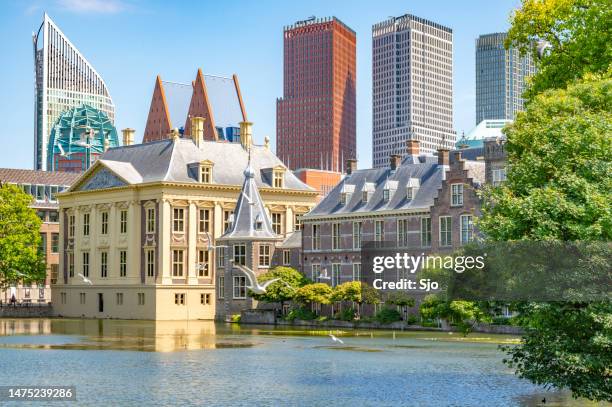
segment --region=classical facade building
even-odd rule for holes
[[[57,280],[59,270],[60,246],[59,207],[57,197],[58,193],[68,189],[81,174],[75,173],[51,172],[31,170],[0,168],[0,182],[17,185],[33,197],[31,207],[36,210],[42,222],[40,233],[41,237],[41,247],[47,267],[45,281],[28,284],[19,281],[13,282],[5,289],[0,291],[0,301],[8,303],[14,295],[17,303],[45,303],[51,301],[51,283]]]
[[[518,49],[513,47],[506,49],[504,44],[508,33],[493,33],[479,36],[476,40],[475,66],[476,82],[476,125],[485,120],[514,120],[517,112],[522,111],[524,106],[524,100],[522,96],[528,85],[527,78],[537,72],[535,62],[531,54],[521,55]]]
[[[438,148],[450,149],[454,146],[456,135],[453,129],[453,33],[451,29],[435,22],[407,14],[399,17],[393,17],[372,26],[373,124],[373,168],[386,168],[388,157],[392,154],[402,154],[406,141],[411,139],[419,141],[421,150],[425,153],[434,154]]]
[[[157,76],[143,138],[143,142],[147,142],[165,139],[172,129],[178,129],[181,135],[191,137],[192,133],[190,117],[201,117],[205,119],[203,131],[205,140],[239,142],[239,136],[240,122],[247,121],[247,117],[241,94],[237,76],[233,74],[231,78],[204,74],[198,69],[195,80],[190,83],[183,83],[163,81],[159,75]]]
[[[51,133],[62,113],[85,104],[101,111],[112,124],[114,123],[115,108],[107,87],[103,79],[45,12],[42,24],[33,36],[35,75],[34,170],[50,170],[49,163],[53,162],[48,153]]]
[[[110,149],[66,192],[60,195],[61,245],[60,275],[53,289],[53,308],[58,315],[110,318],[173,320],[182,319],[214,319],[216,312],[215,290],[217,274],[215,246],[217,238],[229,229],[243,180],[243,170],[250,158],[253,176],[271,220],[271,229],[282,238],[294,230],[296,219],[314,206],[316,192],[298,180],[266,146],[252,145],[250,123],[241,123],[241,143],[220,142],[204,140],[204,119],[195,116],[192,120],[193,138],[181,138],[177,131],[165,140]]]
[[[449,157],[449,150],[439,149],[437,157],[420,154],[418,141],[409,140],[407,154],[403,158],[399,155],[392,155],[386,168],[354,170],[354,162],[347,166],[348,174],[339,185],[308,214],[303,217],[303,269],[306,276],[314,281],[320,281],[322,275],[331,277],[329,281],[333,286],[361,278],[361,250],[366,242],[387,242],[393,247],[405,250],[426,253],[450,249],[472,241],[474,233],[473,219],[479,215],[480,204],[476,192],[484,182],[484,162],[463,160],[459,151]]]
[[[306,168],[341,172],[344,160],[356,157],[356,35],[354,31],[335,17],[319,19],[313,17],[284,28],[284,64],[283,97],[277,100],[277,156],[292,169]]]

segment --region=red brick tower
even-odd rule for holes
[[[333,18],[313,19],[298,22],[284,29],[284,97],[277,100],[277,154],[290,169],[306,168],[337,171],[343,171],[346,159],[356,159],[356,33],[334,16]]]

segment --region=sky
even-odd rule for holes
[[[264,136],[269,136],[275,149],[276,99],[282,96],[283,48],[283,27],[313,15],[319,17],[336,16],[357,33],[357,139],[359,168],[371,167],[372,99],[371,28],[374,23],[408,13],[437,22],[454,30],[454,126],[458,134],[469,131],[475,124],[475,40],[480,34],[507,31],[509,14],[519,5],[519,0],[431,0],[423,1],[367,0],[216,1],[74,0],[0,0],[0,146],[0,167],[33,168],[34,71],[33,66],[32,33],[38,29],[45,11],[105,80],[116,108],[116,126],[118,130],[128,127],[136,128],[136,141],[141,142],[156,76],[165,80],[188,83],[194,79],[199,67],[204,73],[225,76],[238,75],[242,94],[249,119],[253,124],[255,143],[263,143]]]

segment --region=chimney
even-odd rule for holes
[[[123,140],[123,146],[129,146],[134,144],[134,138],[135,130],[131,128],[126,128],[122,130]]]
[[[248,122],[244,121],[240,123],[240,140],[242,145],[244,149],[249,149],[252,144],[252,122]]]
[[[457,162],[462,161],[462,155],[461,151],[455,151],[454,154],[454,161]]]
[[[418,156],[419,154],[419,144],[420,146],[419,140],[414,139],[410,139],[406,141],[407,147],[407,154],[409,155],[413,155]]]
[[[357,160],[355,159],[350,159],[346,160],[346,174],[349,175],[350,175],[357,170]]]
[[[444,148],[440,148],[436,151],[438,151],[438,165],[442,165],[447,166],[449,165],[449,150]]]
[[[392,171],[394,171],[400,166],[401,160],[401,155],[395,154],[394,154],[390,156],[390,167]]]
[[[204,138],[204,118],[200,117],[191,117],[191,137],[195,144],[199,148],[203,144]]]

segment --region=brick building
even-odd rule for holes
[[[294,171],[295,176],[306,184],[313,188],[319,192],[318,201],[324,198],[341,180],[343,176],[342,172],[311,169],[302,168]]]
[[[284,29],[284,68],[283,97],[277,100],[277,156],[292,169],[307,168],[341,172],[344,160],[356,157],[356,33],[335,17],[322,19],[310,19],[296,23]]]
[[[7,288],[0,291],[0,301],[8,303],[13,295],[19,303],[45,303],[51,300],[50,283],[57,278],[59,263],[59,207],[56,194],[70,187],[75,180],[81,175],[80,173],[60,172],[51,172],[32,170],[0,168],[0,182],[17,185],[33,197],[31,207],[35,209],[42,222],[40,231],[41,237],[41,246],[47,266],[46,278],[44,282],[25,284],[21,282],[11,282]]]
[[[347,168],[347,175],[339,185],[309,213],[303,217],[303,273],[316,282],[322,273],[331,277],[330,281],[333,286],[349,281],[361,279],[361,249],[366,242],[379,241],[389,242],[399,248],[426,253],[455,248],[474,239],[473,219],[480,214],[477,190],[484,182],[484,161],[469,161],[461,158],[461,152],[455,152],[451,158],[448,150],[440,149],[437,157],[419,154],[419,143],[415,140],[408,140],[408,153],[404,157],[392,155],[386,168],[356,170],[353,162]]]

